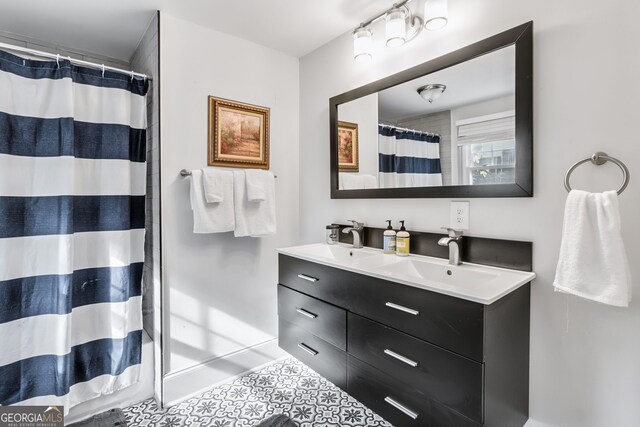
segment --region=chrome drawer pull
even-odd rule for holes
[[[309,276],[308,276],[304,274],[298,274],[297,277],[304,280],[311,282],[317,282],[319,279]]]
[[[318,317],[319,316],[306,310],[302,308],[300,308],[296,310],[298,313],[311,319],[314,319]]]
[[[410,417],[415,420],[418,416],[419,414],[409,409],[388,396],[383,400],[389,404],[393,406]]]
[[[309,347],[303,343],[299,343],[298,346],[298,347],[302,349],[313,356],[317,355],[318,353],[318,351],[316,351]]]
[[[398,360],[415,368],[416,367],[418,366],[418,363],[395,352],[389,349],[384,349],[384,353]]]
[[[415,310],[396,304],[389,302],[388,301],[385,305],[388,307],[414,315],[419,315],[419,311]]]

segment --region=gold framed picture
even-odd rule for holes
[[[269,169],[269,128],[270,112],[269,108],[209,96],[208,164],[212,166],[220,166],[250,168]]]
[[[358,133],[358,124],[344,121],[338,121],[338,159],[339,171],[344,172],[359,172],[359,167]]]

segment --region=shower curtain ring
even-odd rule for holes
[[[56,54],[56,60],[57,66],[59,69],[60,65],[59,62],[60,54]]]
[[[105,66],[106,65],[102,64],[102,78],[104,78],[105,74]]]

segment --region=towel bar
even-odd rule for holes
[[[571,173],[579,166],[589,161],[593,164],[598,166],[610,161],[618,166],[622,170],[623,176],[623,182],[621,186],[617,191],[618,196],[626,189],[629,182],[630,175],[627,167],[623,162],[613,157],[608,156],[605,152],[596,152],[590,157],[576,162],[567,172],[565,176],[564,185],[567,191],[571,191],[570,180]]]
[[[183,169],[180,171],[180,175],[183,177],[191,176],[192,172],[185,169]],[[274,175],[274,178],[277,178],[277,175]]]

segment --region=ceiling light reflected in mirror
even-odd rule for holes
[[[436,100],[443,94],[446,89],[446,85],[442,84],[428,84],[417,89],[417,92],[422,98],[430,103],[432,103]]]

